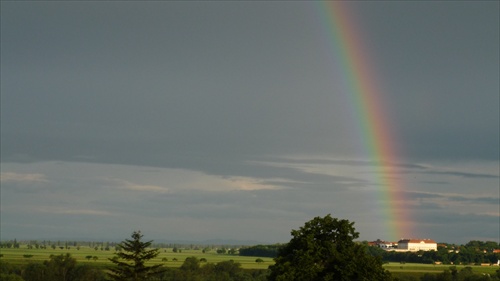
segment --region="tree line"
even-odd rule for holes
[[[437,251],[400,252],[384,250],[380,248],[372,246],[366,248],[370,255],[371,255],[380,257],[384,262],[417,263],[432,264],[436,263],[460,265],[458,264],[477,265],[486,263],[489,264],[496,264],[500,258],[500,253],[496,253],[492,251],[493,248],[484,249],[473,246],[470,243],[475,241],[471,241],[465,245],[459,247],[451,246],[439,246]]]
[[[140,231],[133,232],[130,239],[126,239],[117,245],[120,249],[110,261],[114,264],[105,271],[88,265],[79,265],[71,255],[52,255],[49,260],[42,263],[31,263],[21,268],[10,266],[4,262],[0,263],[0,280],[50,281],[102,281],[106,280],[123,281],[171,280],[208,281],[326,281],[332,280],[349,281],[353,280],[388,281],[418,280],[394,276],[383,267],[383,257],[387,254],[393,255],[397,252],[384,251],[355,241],[359,236],[354,227],[354,223],[347,220],[334,218],[328,215],[324,217],[315,217],[297,230],[291,230],[292,239],[286,244],[267,247],[260,245],[249,249],[253,251],[266,251],[270,253],[276,249],[275,263],[266,270],[244,270],[239,263],[232,260],[214,264],[194,257],[187,257],[181,267],[177,269],[163,267],[163,264],[151,264],[147,262],[159,255],[159,249],[152,247],[152,241],[142,241],[143,236]],[[419,279],[423,281],[449,281],[500,280],[500,269],[493,276],[473,274],[471,267],[458,271],[454,266],[440,274],[426,274]],[[433,258],[425,255],[437,254],[436,251],[417,253],[405,253],[412,259],[414,254],[423,259]],[[480,244],[472,243],[468,247],[476,252],[485,252],[477,249]],[[450,251],[441,250],[442,254]]]
[[[385,250],[375,246],[368,246],[367,241],[361,243],[365,245],[366,250],[370,255],[380,257],[384,262],[417,263],[432,264],[436,263],[447,264],[472,264],[476,265],[488,263],[495,264],[500,260],[500,254],[492,251],[499,248],[498,243],[490,241],[485,242],[473,240],[464,245],[456,246],[458,245],[449,244],[442,246],[438,246],[437,251],[400,252]],[[239,249],[239,256],[245,256],[267,257],[276,258],[278,255],[279,249],[285,246],[284,244],[275,244],[271,245],[258,245]]]
[[[15,238],[14,240],[0,241],[0,248],[20,248],[20,244],[26,245],[30,249],[45,249],[50,248],[54,249],[58,248],[63,249],[69,249],[73,247],[77,249],[82,246],[85,246],[90,248],[94,248],[102,250],[109,250],[115,247],[119,243],[111,242],[107,242],[85,241],[56,241],[46,240],[40,241],[36,240],[18,241]]]
[[[277,257],[279,249],[283,247],[285,245],[281,244],[275,244],[271,245],[259,245],[248,247],[240,248],[239,251],[239,256],[243,256],[268,257],[273,258]]]

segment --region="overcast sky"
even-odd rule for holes
[[[232,239],[265,242],[287,242],[291,231],[316,216],[327,215],[352,220],[362,240],[395,239],[381,210],[392,204],[380,195],[383,188],[376,183],[377,165],[360,145],[354,105],[346,103],[346,89],[342,86],[343,66],[335,63],[335,52],[328,40],[332,35],[318,2],[283,1],[271,2],[70,1],[1,1],[1,239],[21,239],[80,238],[122,240],[139,228],[150,239],[181,240]],[[499,64],[499,1],[410,1],[349,2],[350,20],[357,25],[380,86],[398,150],[397,174],[389,175],[405,183],[401,189],[413,238],[430,238],[443,242],[465,243],[472,239],[500,241],[499,167]]]

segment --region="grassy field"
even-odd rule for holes
[[[438,265],[426,264],[408,263],[404,264],[396,263],[388,263],[384,265],[384,269],[385,268],[395,275],[397,275],[400,273],[419,273],[422,275],[426,273],[440,273],[449,268],[453,265]],[[459,271],[467,266],[471,267],[473,272],[479,274],[487,274],[494,275],[500,267],[496,266],[485,266],[463,265],[457,265],[456,267],[458,271]]]
[[[1,259],[2,260],[14,265],[19,265],[26,264],[30,262],[42,262],[49,259],[50,255],[57,255],[69,253],[80,263],[87,263],[104,267],[113,264],[107,259],[113,257],[115,252],[113,250],[107,251],[97,250],[87,247],[80,247],[80,251],[73,247],[66,249],[28,249],[22,247],[18,249],[8,249],[4,248],[0,249]],[[215,263],[232,260],[239,262],[244,269],[267,269],[269,265],[274,264],[273,258],[261,257],[264,262],[258,263],[254,261],[259,257],[249,257],[233,255],[217,254],[214,250],[204,253],[200,250],[182,249],[182,252],[174,253],[171,248],[162,248],[158,256],[149,262],[149,264],[163,264],[168,267],[179,268],[187,257],[195,256],[199,259],[205,258],[210,263]],[[87,256],[97,257],[94,261],[93,257],[88,261]],[[25,255],[34,255],[31,257],[25,257]]]
[[[0,249],[1,259],[2,260],[14,265],[19,265],[26,264],[30,262],[42,262],[49,259],[50,255],[57,255],[69,253],[80,263],[87,263],[102,267],[113,265],[108,259],[114,256],[114,251],[104,251],[82,246],[79,251],[74,247],[67,249],[29,249],[22,247],[18,249],[8,249],[4,248]],[[240,263],[244,269],[267,269],[269,265],[274,264],[273,258],[261,257],[264,262],[258,263],[254,261],[259,257],[249,257],[233,255],[217,254],[214,250],[204,253],[200,250],[182,249],[181,253],[174,253],[171,248],[162,248],[158,257],[150,261],[149,264],[156,264],[163,263],[166,267],[179,268],[187,257],[195,256],[199,259],[205,258],[210,263],[233,260]],[[415,276],[421,276],[426,273],[440,273],[450,268],[450,265],[437,265],[408,263],[404,264],[396,263],[388,263],[383,266],[395,275],[406,274],[412,273]],[[471,266],[474,272],[480,274],[484,273],[493,275],[500,267],[496,266]],[[457,271],[463,269],[467,265],[457,265]],[[87,256],[97,257],[97,259],[86,259]],[[34,255],[28,258],[23,255]]]

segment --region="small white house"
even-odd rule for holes
[[[383,249],[394,249],[396,244],[391,242],[385,242],[377,244],[378,246],[379,247]]]
[[[398,241],[398,249],[415,252],[418,251],[428,251],[432,250],[437,251],[437,244],[434,240],[430,239],[403,239]]]

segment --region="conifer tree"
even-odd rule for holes
[[[146,266],[145,263],[149,260],[159,255],[159,249],[147,249],[151,246],[152,241],[144,242],[140,241],[143,236],[140,231],[135,231],[131,235],[132,239],[127,239],[119,244],[119,246],[122,250],[121,252],[117,252],[114,257],[109,260],[115,264],[115,267],[109,268],[110,272],[109,275],[112,280],[121,281],[131,281],[146,280],[155,275],[162,272],[160,268],[163,264],[158,264],[150,266]]]

